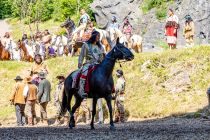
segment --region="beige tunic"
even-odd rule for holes
[[[79,64],[83,64],[84,58],[85,60],[84,66],[86,64],[97,64],[102,62],[104,55],[105,52],[103,47],[99,48],[98,45],[95,45],[91,44],[92,47],[88,46],[87,42],[86,44],[85,42],[82,47],[81,53],[79,57]],[[91,52],[90,48],[91,50],[92,48],[92,54]]]

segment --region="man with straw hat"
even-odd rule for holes
[[[15,105],[16,116],[17,120],[17,126],[24,126],[25,124],[25,116],[24,112],[25,108],[25,99],[23,95],[23,92],[25,85],[22,81],[24,80],[19,76],[18,76],[14,79],[16,82],[13,89],[12,95],[10,99],[11,104]]]
[[[29,75],[29,77],[26,77],[26,80],[27,84],[24,89],[23,95],[25,96],[26,100],[27,115],[28,117],[28,125],[32,126],[32,125],[36,124],[37,120],[36,122],[36,116],[35,107],[37,96],[36,98],[38,90],[36,86],[33,84],[32,83],[32,79]]]

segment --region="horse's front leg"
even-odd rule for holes
[[[73,107],[72,108],[71,114],[70,115],[70,119],[69,126],[72,130],[73,127],[75,127],[75,123],[74,114],[77,109],[80,105],[83,99],[79,97],[75,97],[76,102],[75,103]]]
[[[97,100],[97,98],[93,98],[92,106],[93,108],[92,109],[92,113],[91,124],[91,128],[92,130],[95,129],[94,126],[94,119],[96,112],[96,106],[98,98]]]
[[[113,121],[112,108],[112,103],[111,105],[112,98],[111,93],[109,96],[104,99],[106,100],[109,111],[110,119],[110,129],[113,130],[115,129]]]

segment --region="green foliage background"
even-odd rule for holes
[[[0,19],[6,18],[9,17],[17,17],[21,19],[24,19],[25,23],[36,21],[46,21],[50,19],[53,19],[57,21],[62,21],[66,19],[67,17],[71,17],[74,19],[78,19],[79,17],[79,10],[82,8],[86,9],[87,12],[91,15],[92,13],[89,7],[89,4],[94,0],[0,0]]]
[[[167,15],[168,4],[172,3],[174,0],[144,0],[141,6],[141,10],[142,9],[144,13],[146,13],[151,10],[151,9],[156,8],[156,16],[159,20],[164,19]]]

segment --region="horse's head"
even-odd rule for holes
[[[115,46],[108,55],[108,57],[110,57],[114,59],[123,60],[125,60],[130,61],[134,59],[134,55],[133,54],[129,49],[119,42],[119,38],[118,38]]]
[[[19,39],[17,43],[17,47],[20,48],[22,48],[23,43],[21,43],[23,42]]]
[[[75,24],[74,21],[69,18],[65,21],[65,22],[60,25],[62,28],[64,27],[67,28],[74,30],[72,29],[75,28]]]

